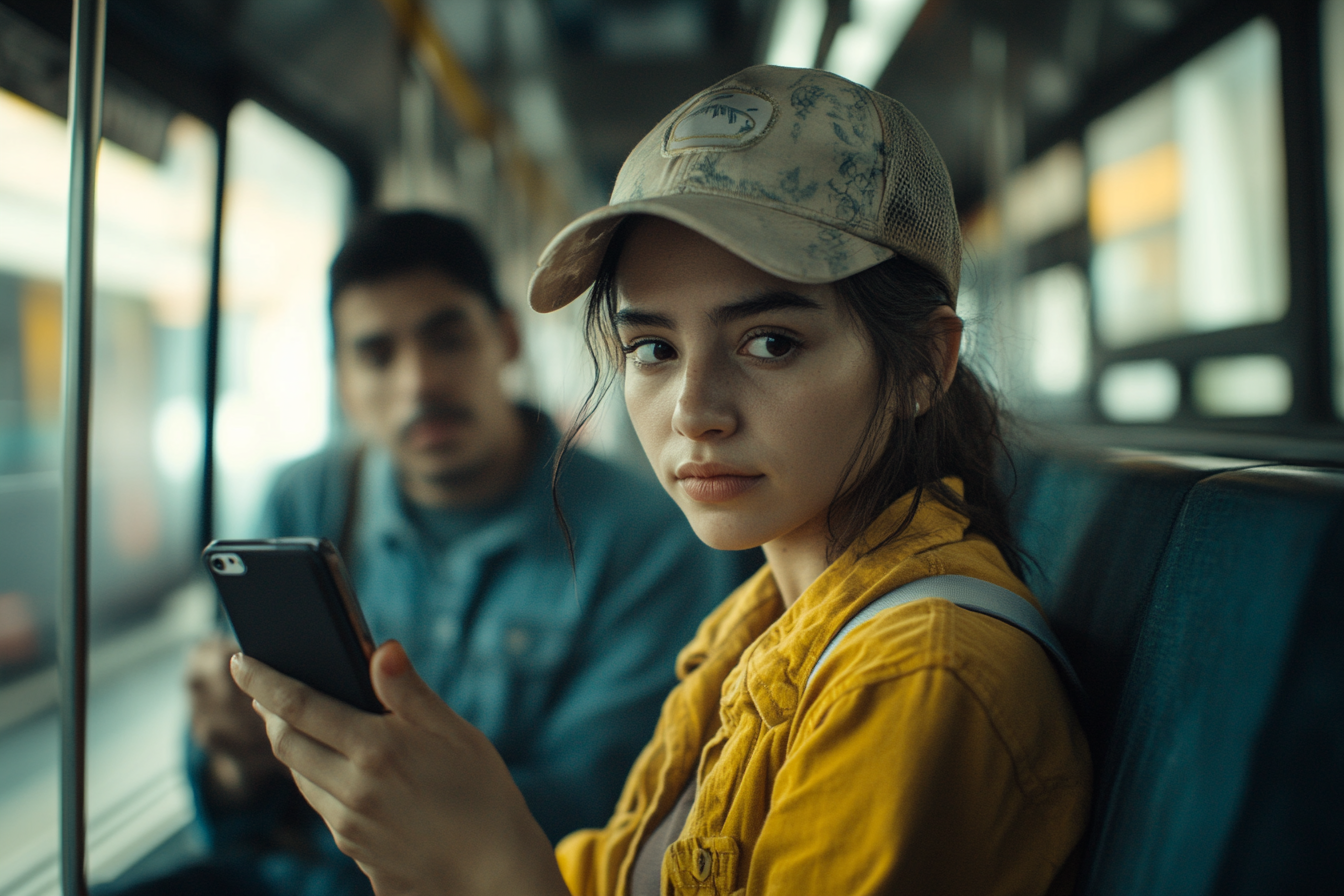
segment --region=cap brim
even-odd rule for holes
[[[530,306],[541,313],[560,309],[582,295],[594,282],[612,235],[622,219],[635,213],[657,216],[689,228],[760,269],[786,280],[812,284],[841,280],[893,257],[893,251],[825,223],[739,198],[709,194],[685,193],[608,205],[580,217],[558,234],[543,252],[529,287]]]

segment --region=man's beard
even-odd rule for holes
[[[468,424],[475,422],[476,416],[469,407],[444,403],[427,403],[400,429],[399,440],[404,447],[410,441],[413,428],[420,423],[445,423]],[[491,460],[488,456],[446,471],[423,474],[422,478],[440,487],[447,489],[459,488],[470,484],[489,468]]]
[[[455,490],[467,487],[480,478],[490,466],[490,460],[481,460],[468,466],[455,469],[427,475],[424,479],[446,490]]]
[[[412,436],[412,430],[417,424],[444,422],[448,423],[469,424],[475,421],[475,414],[469,407],[442,403],[427,403],[422,405],[413,418],[403,425],[398,435],[399,442],[404,446],[409,442]]]

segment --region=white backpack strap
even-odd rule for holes
[[[809,675],[808,684],[834,649],[852,630],[886,609],[928,598],[942,598],[962,608],[987,615],[1014,626],[1034,638],[1054,662],[1077,707],[1081,710],[1084,692],[1081,684],[1065,653],[1042,614],[1029,602],[1012,591],[977,578],[957,575],[939,575],[916,580],[876,598],[841,628],[826,646]]]

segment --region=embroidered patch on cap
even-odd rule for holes
[[[763,94],[737,89],[728,89],[709,94],[696,101],[673,123],[664,140],[664,152],[669,154],[685,150],[710,148],[727,149],[743,148],[756,142],[764,136],[777,116],[777,108],[774,102]]]

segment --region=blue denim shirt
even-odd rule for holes
[[[697,540],[677,507],[657,485],[579,450],[568,461],[561,480],[561,503],[575,543],[573,567],[551,504],[550,461],[559,439],[554,427],[542,420],[531,473],[517,491],[491,507],[465,511],[469,525],[449,544],[439,548],[402,497],[389,456],[370,451],[361,465],[358,508],[348,563],[358,597],[376,642],[395,637],[404,644],[419,673],[455,710],[493,740],[543,829],[554,840],[574,829],[606,823],[634,758],[651,735],[662,701],[675,682],[674,657],[706,614],[763,561],[758,551],[729,553],[712,550]],[[272,535],[321,535],[337,542],[345,515],[353,451],[330,449],[294,465],[279,476],[268,503],[267,530]],[[198,785],[198,810],[216,852],[259,841],[285,810],[281,797],[248,813],[220,813],[205,800]],[[310,892],[294,876],[314,884],[352,863],[337,854],[323,825],[312,824],[314,865],[296,855],[272,854],[266,875],[287,892]],[[331,879],[320,887],[342,891]]]

